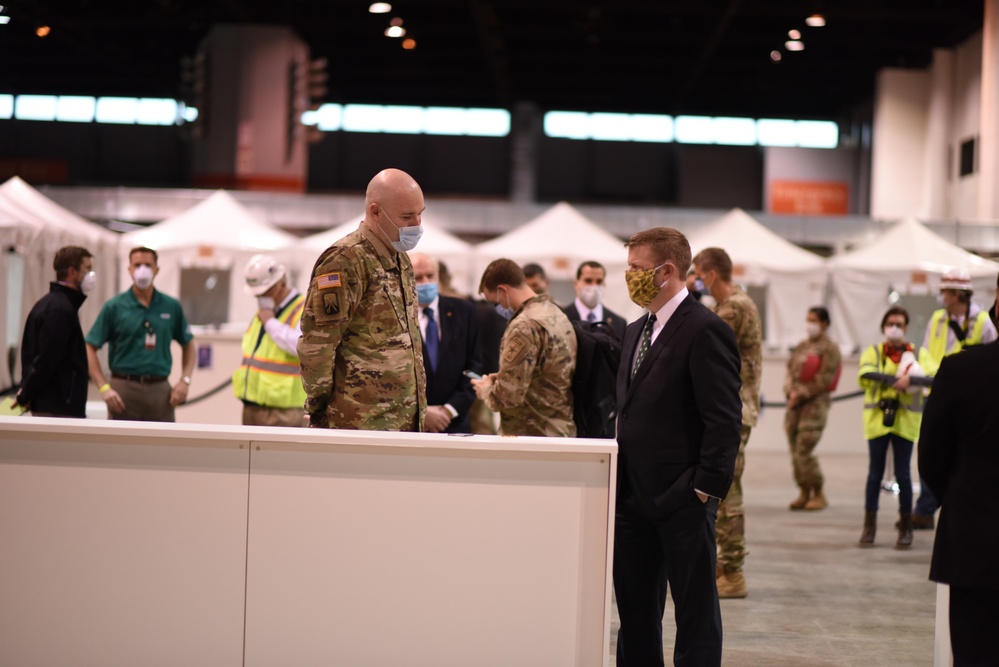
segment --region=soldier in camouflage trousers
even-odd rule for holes
[[[302,333],[298,348],[310,426],[352,429],[422,431],[426,409],[426,387],[413,267],[405,251],[413,249],[420,236],[424,197],[417,183],[405,172],[391,169],[378,173],[368,186],[365,199],[365,217],[358,230],[338,241],[320,255],[314,267],[301,321]]]
[[[841,357],[839,349],[825,334],[830,322],[827,309],[813,306],[807,314],[806,327],[809,337],[795,348],[788,362],[784,390],[787,401],[785,427],[791,452],[795,480],[800,489],[799,497],[789,505],[792,510],[821,510],[829,505],[822,489],[824,480],[818,461],[813,452],[825,426],[831,403],[830,396],[838,381]]]
[[[716,301],[714,312],[732,328],[736,336],[741,360],[740,378],[741,382],[742,424],[740,430],[740,445],[731,487],[725,499],[719,504],[716,522],[717,559],[716,582],[720,598],[745,598],[748,592],[743,572],[743,564],[748,553],[745,536],[743,495],[741,481],[745,460],[745,450],[752,428],[757,424],[760,405],[760,389],[762,369],[762,326],[758,309],[750,297],[738,286],[732,282],[733,263],[726,251],[720,248],[707,248],[699,253],[693,260],[696,275],[701,284]]]
[[[525,435],[575,437],[576,431],[573,415],[572,379],[576,364],[577,344],[574,329],[562,310],[545,295],[536,295],[526,283],[522,269],[511,260],[501,259],[490,263],[483,275],[480,290],[486,300],[496,305],[498,312],[510,321],[501,341],[499,372],[472,382],[477,394],[491,410],[499,412],[501,417],[500,433],[504,435]]]

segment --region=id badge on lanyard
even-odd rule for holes
[[[144,346],[146,350],[156,350],[156,333],[152,329],[151,324],[147,321],[145,324],[146,331],[145,336],[145,341]]]

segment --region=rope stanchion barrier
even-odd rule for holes
[[[857,391],[846,393],[831,397],[831,401],[836,402],[865,396],[863,390],[857,390]],[[777,402],[775,401],[761,401],[761,408],[765,407],[772,408],[783,408],[788,406],[786,401]]]
[[[194,404],[211,397],[230,386],[232,381],[230,377],[222,383],[202,394],[196,397],[186,400],[180,407]]]

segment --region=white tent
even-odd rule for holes
[[[174,297],[179,297],[182,270],[189,268],[229,270],[229,301],[227,322],[247,322],[257,310],[255,299],[244,291],[243,267],[254,254],[269,253],[288,267],[294,281],[294,247],[297,239],[267,222],[258,219],[230,195],[221,190],[184,212],[144,229],[121,235],[121,279],[124,286],[132,282],[127,272],[129,249],[143,245],[157,251],[160,271],[155,282],[158,289]]]
[[[914,219],[909,218],[901,221],[870,243],[856,250],[830,259],[829,266],[832,278],[832,295],[831,314],[835,335],[839,342],[855,346],[867,345],[876,337],[881,317],[889,305],[888,297],[891,290],[903,295],[936,295],[941,275],[949,269],[959,267],[966,269],[972,277],[977,302],[987,305],[993,301],[999,264],[970,253],[939,236]],[[922,333],[909,331],[909,339],[919,343],[922,339]]]
[[[805,337],[804,326],[808,307],[825,303],[825,292],[827,285],[827,271],[824,259],[789,242],[772,232],[741,209],[737,208],[688,236],[693,255],[708,247],[719,247],[727,251],[733,262],[733,281],[746,287],[765,287],[765,309],[764,338],[769,345],[786,348],[795,344]]]
[[[607,269],[605,305],[630,321],[638,317],[642,311],[629,298],[624,276],[627,264],[627,252],[621,240],[604,230],[567,203],[561,202],[534,219],[495,239],[475,246],[475,288],[482,272],[491,261],[501,258],[508,258],[520,264],[536,263],[543,267],[552,285],[552,294],[565,305],[570,302],[573,294],[567,284],[574,281],[578,266],[585,261],[597,261]],[[558,281],[564,288],[561,294],[555,288]]]
[[[429,255],[445,263],[452,276],[452,286],[460,292],[468,293],[474,291],[474,287],[471,283],[471,256],[472,246],[434,224],[424,216],[422,224],[425,231],[415,251]],[[304,238],[300,240],[297,264],[299,268],[299,282],[303,288],[310,278],[314,264],[319,255],[335,242],[357,229],[363,215],[350,222]]]
[[[0,311],[3,322],[0,333],[6,343],[2,349],[17,345],[28,313],[38,299],[49,291],[49,285],[55,278],[52,262],[57,249],[67,245],[78,245],[87,248],[93,255],[94,270],[97,275],[97,285],[80,310],[81,323],[85,333],[96,318],[102,304],[115,293],[117,284],[116,255],[118,235],[88,221],[53,202],[17,176],[0,185],[0,226],[2,230],[4,259],[0,262],[0,277],[4,285],[3,306]],[[7,368],[4,362],[0,378],[4,377]]]

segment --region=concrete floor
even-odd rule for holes
[[[936,586],[928,578],[933,532],[917,530],[911,551],[894,551],[897,499],[889,493],[882,493],[875,549],[862,549],[856,546],[861,532],[867,457],[862,441],[849,452],[835,447],[824,454],[821,442],[817,451],[826,480],[826,492],[831,507],[819,512],[791,512],[786,507],[797,496],[788,455],[770,444],[756,450],[752,436],[748,446],[744,486],[747,540],[750,553],[744,568],[750,595],[744,600],[721,600],[724,632],[723,666],[792,667],[900,665],[915,667],[933,665]],[[674,631],[671,608],[667,608],[664,626],[666,665],[671,664]],[[615,664],[617,621],[615,606],[612,618],[611,666]]]

